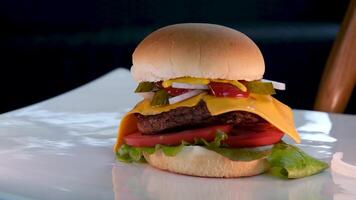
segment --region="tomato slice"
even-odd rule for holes
[[[284,134],[284,133],[272,125],[271,125],[267,123],[258,123],[260,124],[241,126],[237,128],[232,131],[233,132],[224,143],[225,143],[231,147],[254,147],[274,144],[280,141]]]
[[[240,89],[235,86],[228,83],[212,82],[210,82],[209,85],[211,92],[214,96],[221,97],[247,97],[249,96],[249,92],[248,91],[246,92],[241,91]]]
[[[190,143],[193,143],[195,138],[202,138],[206,140],[206,141],[210,141],[214,140],[217,130],[220,130],[228,134],[232,129],[232,125],[221,125],[219,126],[213,126],[202,128],[182,131],[162,134],[152,135],[144,135],[140,132],[133,133],[124,137],[124,142],[129,145],[139,147],[152,147],[157,144],[170,145],[180,145],[183,140]]]
[[[240,148],[243,147],[253,147],[269,145],[274,144],[280,141],[284,134],[284,133],[272,125],[268,123],[255,123],[255,124],[240,126],[236,128],[232,129],[232,125],[225,125],[213,126],[202,128],[169,133],[153,135],[144,135],[140,132],[136,132],[132,134],[128,135],[124,137],[124,142],[129,145],[137,147],[152,147],[158,144],[175,146],[176,145],[180,145],[183,140],[190,143],[193,143],[195,138],[202,138],[208,141],[214,140],[217,129],[229,134],[227,141],[222,141],[230,147]]]
[[[191,90],[189,89],[185,89],[177,88],[167,87],[169,88],[164,88],[167,92],[169,95],[173,96],[177,96],[185,93]]]

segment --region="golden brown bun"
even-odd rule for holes
[[[263,57],[258,47],[252,40],[242,33],[233,29],[219,25],[209,24],[190,23],[188,24],[178,24],[164,27],[150,34],[138,45],[133,54],[133,64],[131,71],[134,78],[137,82],[148,81],[158,81],[187,76],[192,77],[216,79],[239,80],[245,80],[250,81],[262,78],[265,69]]]
[[[227,178],[238,177],[251,176],[260,174],[266,171],[269,167],[267,160],[263,158],[251,161],[233,161],[213,151],[211,151],[199,146],[185,146],[182,151],[175,156],[167,156],[163,153],[161,151],[157,151],[153,154],[144,154],[145,158],[149,164],[157,168],[168,171],[177,173],[195,176],[210,177],[223,177]]]

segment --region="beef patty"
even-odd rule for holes
[[[263,121],[265,120],[255,114],[243,111],[236,111],[225,113],[220,115],[212,116],[209,111],[204,101],[200,101],[196,106],[192,107],[181,107],[165,112],[155,115],[143,115],[136,113],[137,122],[138,130],[144,134],[154,134],[177,129],[180,130],[191,127],[200,127],[208,125],[229,124],[237,125],[242,124],[254,123]]]

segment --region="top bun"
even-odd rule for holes
[[[255,43],[248,37],[242,33],[233,29],[219,25],[194,23],[189,23],[185,24],[179,24],[167,26],[155,31],[149,35],[138,45],[133,54],[133,64],[131,71],[134,78],[137,82],[149,81],[152,82],[166,80],[181,77],[190,77],[216,79],[237,80],[244,80],[249,81],[261,79],[265,70],[264,60],[261,52]]]

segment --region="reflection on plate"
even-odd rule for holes
[[[334,190],[334,200],[355,200],[356,194],[356,178],[353,178],[345,176],[332,172],[332,179],[336,186],[335,188],[337,188],[335,192]]]
[[[285,199],[294,200],[304,199],[323,200],[327,199],[328,188],[333,184],[328,177],[323,174],[296,180],[283,180],[274,178],[267,175],[263,175],[252,177],[233,179],[201,178],[175,174],[155,169],[145,164],[119,164],[113,166],[112,172],[113,178],[113,188],[115,195],[115,200],[130,199],[154,199],[158,200],[177,199],[187,200],[188,199],[200,200],[215,199],[268,199]]]

